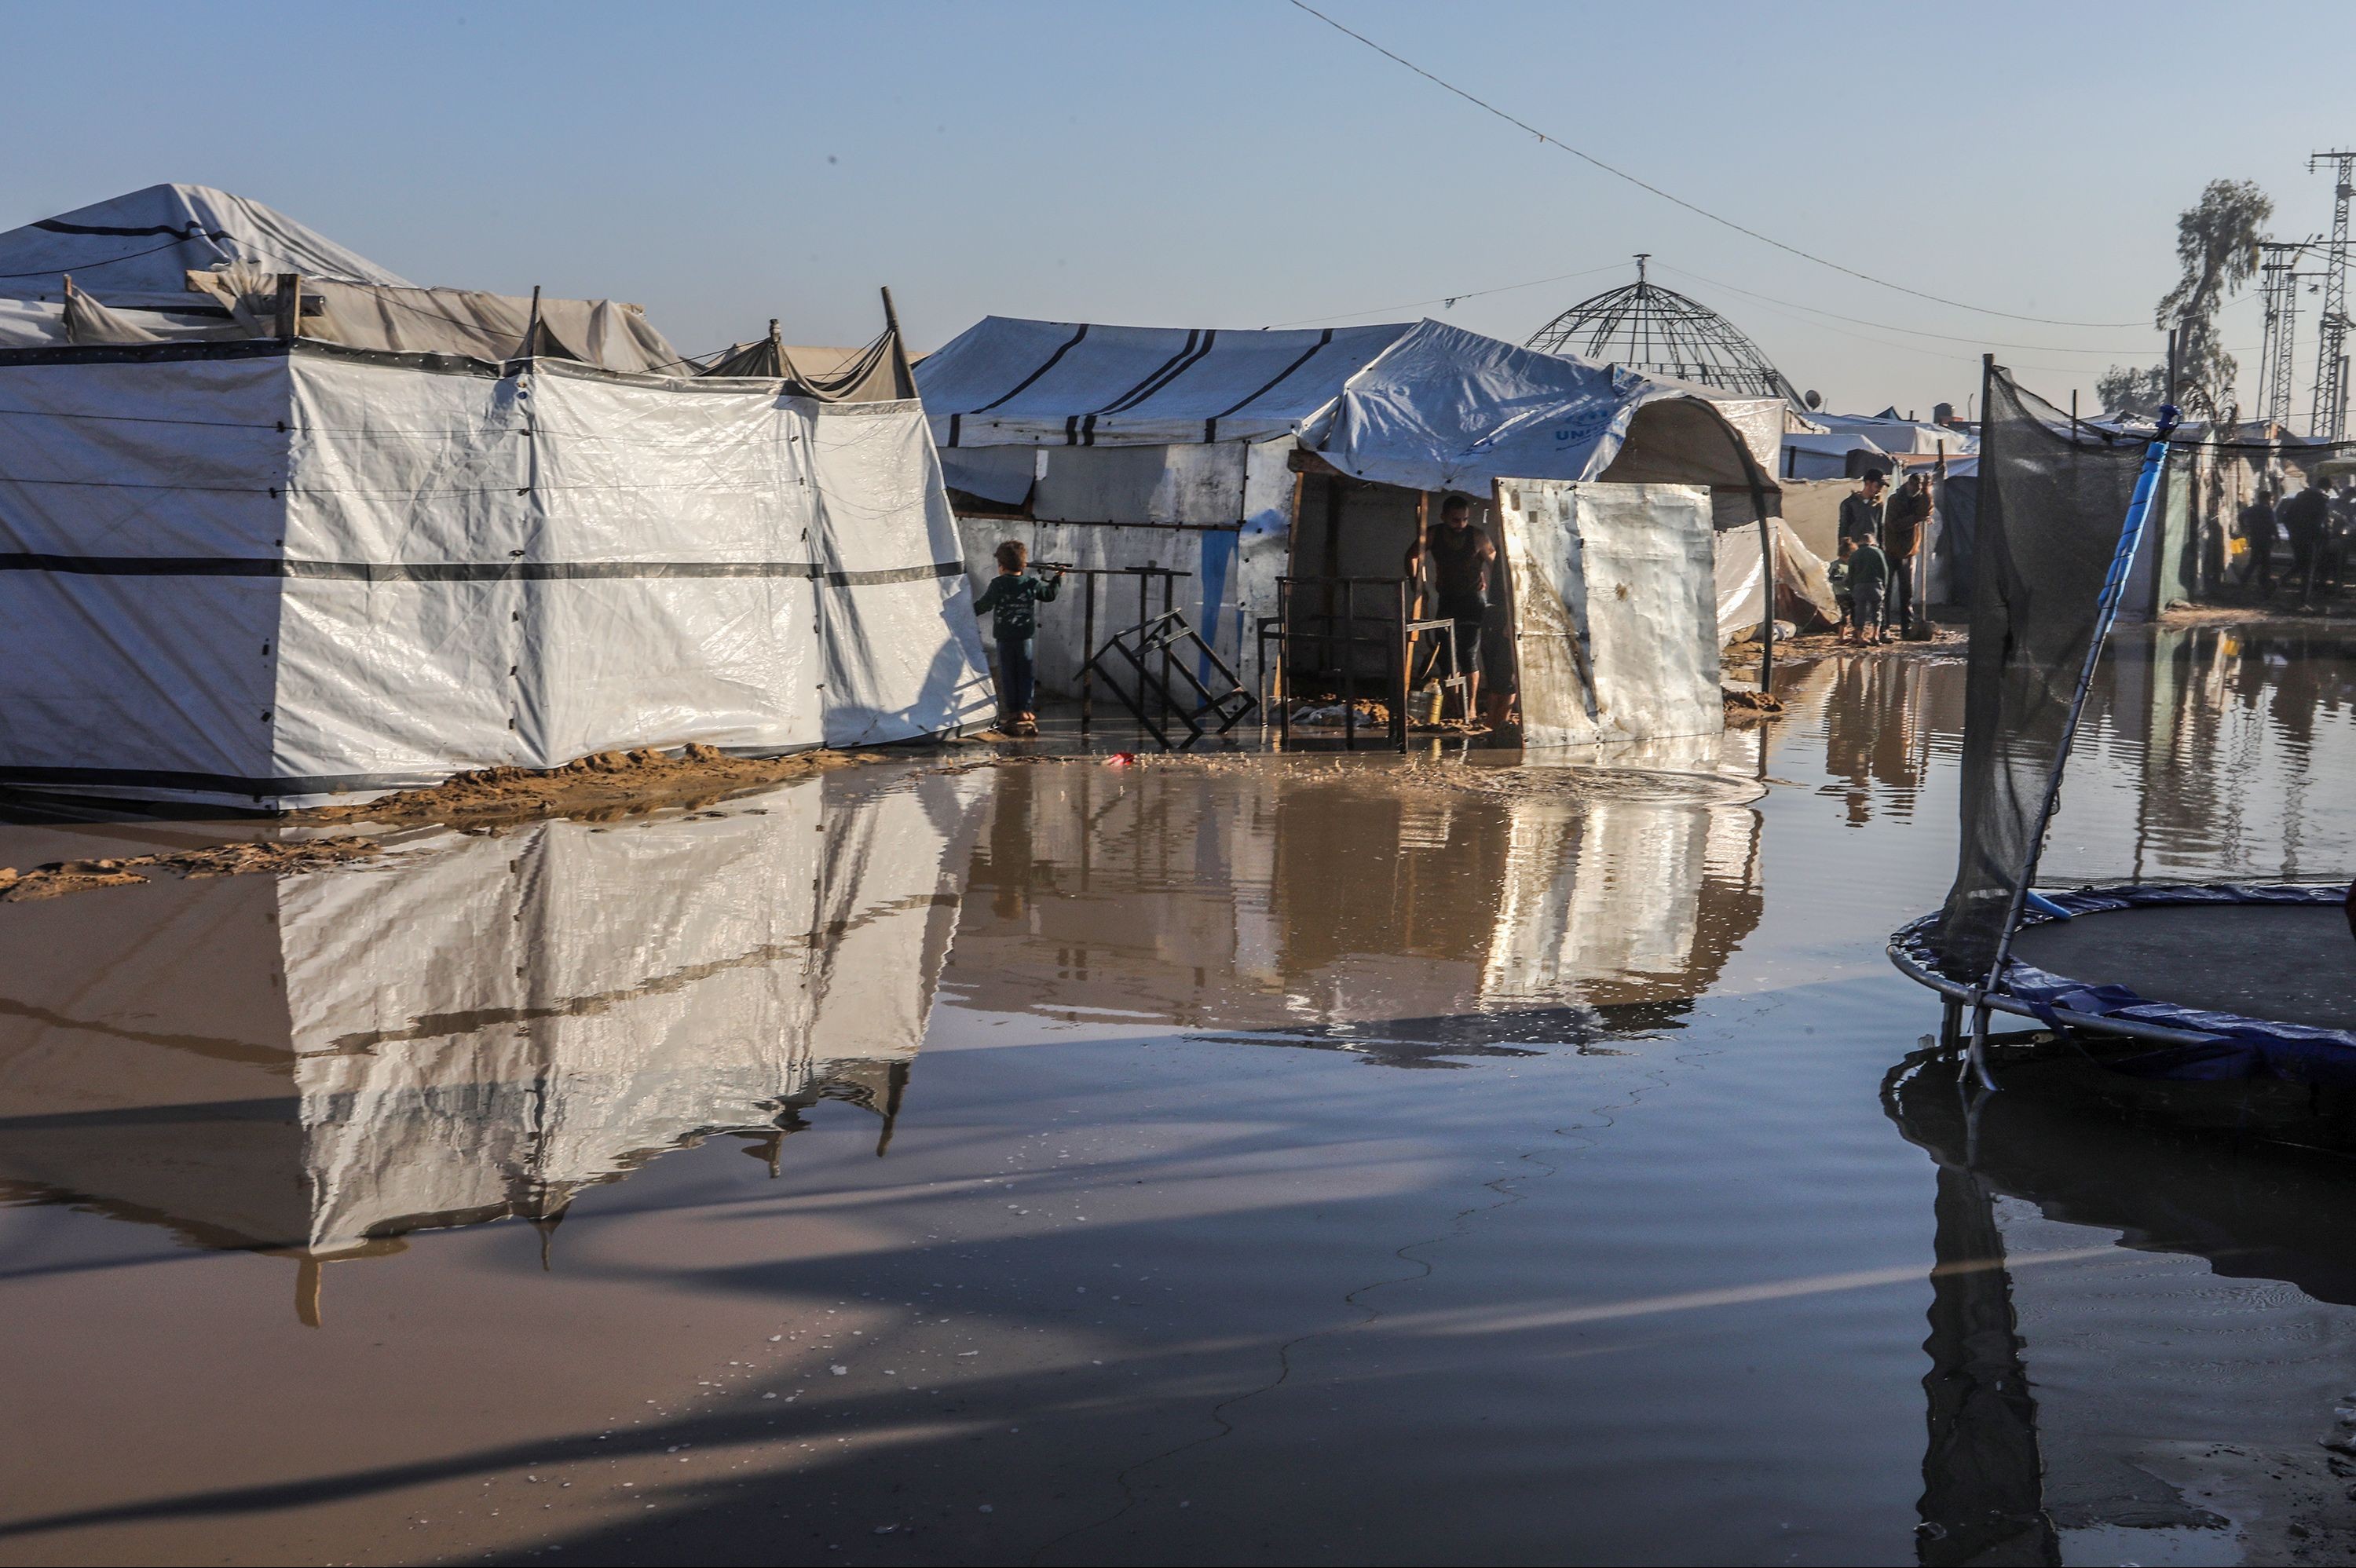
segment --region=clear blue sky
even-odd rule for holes
[[[1706,208],[1860,270],[1981,306],[2117,326],[2039,326],[1930,304],[1807,264],[1678,209],[1490,119],[1279,0],[1213,5],[280,5],[11,6],[1,17],[12,62],[0,127],[16,155],[0,179],[0,228],[163,180],[216,185],[269,202],[419,282],[634,299],[686,350],[754,335],[776,314],[791,341],[857,341],[877,326],[876,284],[892,283],[914,340],[934,347],[984,314],[1233,326],[1431,315],[1516,341],[1585,293],[1622,280],[1633,251],[1750,331],[1794,380],[1843,409],[1919,408],[1976,389],[1983,345],[2059,399],[2116,359],[2159,357],[2149,310],[2174,276],[2173,217],[2213,176],[2256,178],[2276,197],[2278,231],[2310,233],[2329,221],[2328,182],[2303,167],[2310,148],[2356,144],[2356,105],[2338,60],[2303,79],[2254,51],[2350,39],[2346,5],[2277,5],[2244,22],[2214,7],[1463,5],[1320,0],[1338,18],[1551,133]],[[2250,387],[2261,320],[2250,299],[2225,316]],[[1435,298],[1591,269],[1593,275],[1439,304]],[[1826,322],[1794,304],[1884,325]]]

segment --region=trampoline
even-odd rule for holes
[[[2278,1078],[2313,1083],[2356,1084],[2356,939],[2351,939],[2342,884],[2134,884],[2037,896],[2010,944],[2008,958],[1994,987],[1985,987],[1983,976],[1952,974],[1935,948],[1936,915],[1917,921],[1893,936],[1890,955],[1901,970],[1961,1005],[1974,1001],[2062,1029],[2140,1040],[2153,1049],[2112,1058],[2105,1064],[2138,1076],[2203,1080]]]
[[[2106,1069],[2136,1078],[2356,1089],[2356,949],[2348,882],[2127,883],[2040,892],[2040,865],[2095,669],[2142,550],[2147,519],[2168,484],[2177,410],[2164,407],[2148,434],[2078,420],[2026,392],[1990,360],[1985,364],[1978,560],[1973,599],[1956,874],[1944,908],[1894,933],[1888,952],[1901,971],[1946,997],[1943,1046],[1957,1045],[1969,1015],[1968,1070],[1984,1089],[1997,1088],[1987,1060],[1989,1015],[2000,1012],[2035,1019]]]

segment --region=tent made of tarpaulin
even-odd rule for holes
[[[1721,645],[1755,633],[1763,620],[1766,601],[1764,562],[1755,537],[1747,531],[1723,530],[1715,536],[1714,564],[1716,619]],[[1840,617],[1825,560],[1815,553],[1783,517],[1771,521],[1775,553],[1775,613],[1778,619],[1805,630],[1838,624]]]
[[[299,336],[388,352],[453,354],[493,361],[538,355],[575,359],[616,371],[687,374],[689,364],[635,304],[607,300],[577,300],[502,295],[470,290],[345,283],[234,266],[188,274],[189,289],[217,301],[256,336],[278,336],[276,300],[282,277],[292,276],[300,293]]]
[[[1151,445],[1259,440],[1292,433],[1339,395],[1344,384],[1412,328],[1399,325],[1272,331],[1136,327],[991,317],[970,328],[925,359],[918,379],[937,443],[944,450],[1001,445]]]
[[[265,339],[284,336],[275,305],[282,276],[292,278],[300,302],[296,336],[380,352],[455,355],[491,361],[536,357],[568,358],[613,370],[675,375],[698,373],[636,305],[619,302],[501,295],[469,290],[348,283],[234,267],[217,272],[190,272],[184,306],[175,309],[110,305],[72,281],[58,301],[0,298],[0,348]]]
[[[974,502],[961,521],[970,562],[983,562],[996,539],[1019,538],[1039,557],[1093,567],[1162,566],[1194,574],[1179,601],[1224,658],[1242,668],[1257,618],[1273,613],[1276,578],[1288,570],[1315,573],[1297,529],[1302,519],[1304,483],[1323,488],[1329,475],[1382,492],[1358,498],[1385,517],[1334,556],[1342,571],[1397,574],[1420,495],[1467,489],[1481,496],[1505,478],[1697,487],[1706,516],[1730,490],[1745,523],[1775,502],[1772,469],[1785,419],[1779,400],[1726,400],[1705,389],[1516,347],[1440,324],[1267,332],[1120,327],[989,318],[941,348],[916,373],[951,485]],[[1043,619],[1042,675],[1052,689],[1084,656],[1069,612]]]
[[[1966,430],[1900,417],[1893,410],[1873,416],[1832,414],[1821,411],[1811,412],[1809,419],[1833,434],[1861,436],[1884,453],[1931,457],[1940,453],[1957,454],[1977,450],[1977,437]]]
[[[1775,417],[1764,451],[1755,449],[1722,403],[1699,389],[1566,356],[1546,354],[1428,320],[1410,329],[1345,384],[1334,401],[1304,424],[1301,439],[1327,463],[1351,476],[1417,490],[1483,489],[1503,479],[1661,483],[1747,487],[1754,479],[1765,483],[1781,432],[1780,400],[1743,400],[1772,410]]]
[[[782,378],[795,381],[827,400],[869,401],[916,398],[911,360],[894,331],[861,347],[789,347],[782,342],[773,320],[769,336],[689,360],[691,369],[702,376]],[[892,320],[888,294],[886,290],[886,317]]]
[[[777,1139],[821,1096],[890,1115],[916,1061],[952,936],[986,791],[980,779],[935,774],[905,785],[837,773],[765,795],[761,810],[606,824],[542,821],[495,837],[446,834],[408,846],[397,865],[298,877],[174,880],[64,946],[39,920],[0,919],[0,1072],[13,1111],[0,1133],[0,1184],[170,1228],[199,1244],[349,1257],[416,1230],[513,1217],[553,1219],[584,1187],[621,1179],[656,1155],[723,1131]],[[157,1107],[239,1106],[224,1118],[159,1113]],[[94,1031],[120,1050],[92,1052]]]
[[[208,187],[170,184],[154,186],[0,233],[0,294],[59,300],[66,274],[110,305],[168,307],[187,303],[187,273],[236,265],[314,278],[398,287],[410,286],[408,281],[262,203]]]
[[[1284,331],[1119,327],[989,317],[926,359],[917,379],[941,448],[1193,444],[1297,436],[1333,466],[1356,477],[1425,490],[1485,485],[1499,476],[1597,480],[1632,446],[1630,470],[1610,477],[1641,483],[1674,470],[1677,481],[1747,485],[1751,470],[1771,471],[1783,423],[1778,400],[1724,400],[1703,389],[1562,356],[1544,354],[1439,323]],[[1666,416],[1633,432],[1637,411],[1662,401],[1699,405],[1707,413]],[[1772,428],[1752,439],[1744,416],[1754,402],[1773,411]]]
[[[1789,432],[1783,437],[1780,476],[1785,479],[1808,480],[1851,477],[1868,465],[1888,474],[1898,465],[1893,458],[1867,436],[1851,432]]]
[[[555,358],[509,362],[359,352],[306,340],[19,350],[0,357],[0,780],[26,784],[271,806],[434,782],[463,769],[504,764],[547,768],[605,750],[700,742],[751,753],[871,743],[953,731],[987,716],[987,679],[954,524],[918,404],[822,402],[788,381],[620,376]]]
[[[536,357],[567,357],[618,371],[681,374],[692,369],[636,304],[608,300],[573,300],[416,286],[281,213],[251,200],[204,187],[159,186],[0,234],[0,348],[300,336],[376,351],[457,355],[491,361]]]

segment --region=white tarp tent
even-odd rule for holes
[[[410,288],[409,282],[263,204],[211,187],[167,183],[151,187],[0,233],[0,293],[29,299],[62,300],[64,275],[110,305],[169,309],[190,304],[187,273],[236,266],[360,283]]]
[[[1717,534],[1715,552],[1715,600],[1719,640],[1722,645],[1757,629],[1765,616],[1764,562],[1754,536],[1746,531],[1726,530]],[[1826,561],[1813,551],[1782,517],[1771,522],[1775,551],[1777,617],[1813,630],[1817,624],[1838,624],[1839,615]]]
[[[1262,440],[1292,432],[1336,397],[1347,380],[1413,328],[1400,325],[1260,332],[1113,326],[991,316],[923,360],[916,379],[943,450],[1004,445],[1153,445]]]
[[[281,278],[296,279],[301,336],[388,352],[455,354],[495,361],[540,356],[571,357],[615,370],[680,374],[694,370],[634,304],[608,300],[566,300],[417,286],[271,208],[209,187],[156,186],[0,234],[0,347],[276,337]]]
[[[0,311],[42,346],[0,349],[0,782],[281,808],[332,794],[404,787],[487,765],[554,766],[597,751],[699,742],[747,753],[874,743],[953,731],[985,720],[992,706],[957,537],[933,446],[892,331],[858,357],[873,372],[837,383],[795,374],[611,374],[659,367],[669,347],[632,306],[417,289],[265,208],[198,187],[162,187],[0,236],[0,293],[74,273],[74,293]],[[171,280],[219,318],[196,329],[161,311],[128,326],[82,280],[116,269],[139,289]],[[278,337],[252,303],[272,268],[303,269],[299,338]],[[51,308],[72,341],[37,333]]]
[[[1254,618],[1274,612],[1278,575],[1318,570],[1300,554],[1297,478],[1309,453],[1317,470],[1408,492],[1430,493],[1534,480],[1692,488],[1708,517],[1715,496],[1739,494],[1743,521],[1777,499],[1772,472],[1785,418],[1780,399],[1727,400],[1706,389],[1520,347],[1440,324],[1264,332],[1122,327],[988,318],[930,357],[916,373],[951,486],[983,502],[961,521],[969,561],[983,561],[997,538],[1023,538],[1037,557],[1092,567],[1154,565],[1193,573],[1179,606],[1232,667],[1243,668]],[[1077,669],[1077,630],[1069,613],[1043,620],[1042,680]],[[1346,570],[1394,572],[1408,534]],[[1706,550],[1694,569],[1706,599],[1712,573]]]
[[[1898,466],[1885,450],[1865,435],[1854,432],[1788,432],[1783,438],[1783,464],[1780,473],[1782,478],[1807,480],[1845,478],[1851,475],[1852,454],[1859,454],[1858,464],[1868,464],[1886,473]]]
[[[1972,432],[1929,421],[1906,419],[1891,409],[1874,416],[1835,414],[1812,411],[1809,420],[1837,436],[1860,437],[1881,453],[1919,456],[1952,455],[1977,451],[1977,438]]]
[[[1757,453],[1715,400],[1687,386],[1564,356],[1545,354],[1427,320],[1410,329],[1345,384],[1334,400],[1305,424],[1301,439],[1329,464],[1355,477],[1420,490],[1481,488],[1501,479],[1744,485],[1763,475],[1772,455]],[[1658,417],[1637,423],[1647,406],[1668,405]]]
[[[987,714],[986,677],[952,520],[920,411],[913,402],[818,403],[782,383],[618,377],[553,359],[492,365],[358,355],[304,342],[67,350],[0,357],[0,780],[286,805],[331,793],[405,787],[485,764],[548,767],[607,749],[701,742],[749,752],[872,743],[954,730]]]
[[[1783,423],[1779,400],[1727,400],[1700,389],[1512,345],[1437,322],[1286,332],[1121,327],[989,317],[926,359],[916,374],[943,453],[1003,446],[1177,445],[1295,436],[1334,467],[1358,477],[1424,490],[1483,485],[1496,477],[1601,478],[1630,443],[1636,461],[1679,468],[1685,483],[1713,468],[1719,483],[1748,484],[1746,462],[1770,472]],[[1637,411],[1668,400],[1708,408],[1707,419],[1660,422],[1659,433],[1634,431]],[[1772,429],[1752,437],[1750,403],[1773,411]],[[962,457],[948,457],[950,483],[959,485]]]

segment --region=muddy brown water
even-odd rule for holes
[[[2015,1098],[1965,1124],[1948,1068],[1922,1051],[1937,1009],[1883,960],[1885,934],[1937,901],[1951,871],[1961,664],[1855,659],[1787,672],[1791,715],[1719,751],[1661,747],[1623,789],[1541,767],[1447,788],[1383,758],[853,769],[686,813],[391,837],[380,860],[303,875],[169,880],[0,909],[1,1561],[732,1562],[2215,1562],[2344,1559],[2356,1541],[2336,1410],[2356,1386],[2356,1182],[2345,1167],[2081,1122]],[[2356,666],[2340,639],[2202,627],[2126,637],[2096,704],[2052,854],[2057,875],[2321,874],[2356,864]],[[200,843],[204,825],[99,823],[0,827],[0,863]]]

